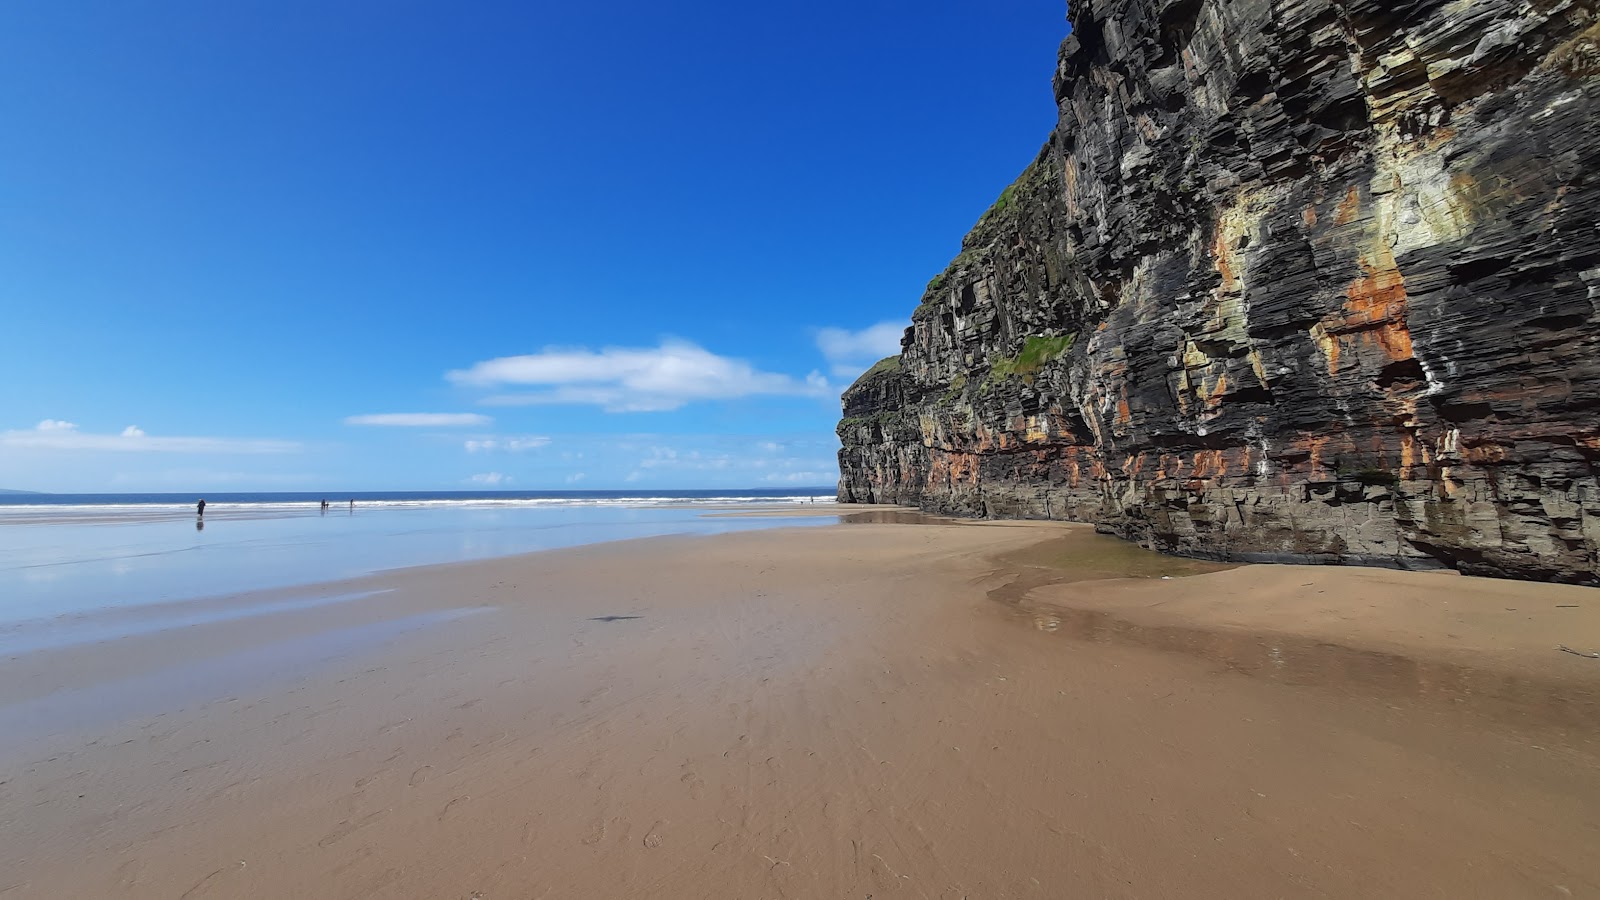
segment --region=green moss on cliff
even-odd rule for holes
[[[1032,335],[1026,338],[1023,348],[1014,357],[1004,357],[994,360],[989,373],[984,382],[985,387],[1000,383],[1013,376],[1018,377],[1031,384],[1034,377],[1043,366],[1069,352],[1078,336],[1074,333],[1051,336]]]
[[[1025,204],[1038,189],[1042,180],[1047,177],[1046,164],[1042,158],[1036,160],[1022,171],[1012,184],[1005,187],[997,199],[981,217],[973,233],[963,240],[966,247],[976,247],[985,245],[984,238],[993,236],[985,233],[985,223],[992,224],[1015,206],[1019,204]]]
[[[1005,188],[993,206],[992,211],[996,213],[1000,213],[1004,211],[1009,204],[1015,189],[1015,184]]]

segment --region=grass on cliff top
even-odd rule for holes
[[[971,230],[963,240],[963,249],[943,271],[928,282],[919,308],[942,299],[939,295],[947,285],[953,273],[966,267],[986,254],[988,246],[994,237],[993,229],[999,227],[996,220],[1003,216],[1008,210],[1024,206],[1027,199],[1039,191],[1035,182],[1048,177],[1047,150],[1041,150],[1040,156],[1020,173],[1015,181],[1004,188],[995,202],[981,214]],[[1019,191],[1024,193],[1023,198],[1018,197]]]
[[[1047,163],[1043,150],[1041,156],[1023,170],[1011,184],[1004,188],[995,202],[979,218],[979,226],[995,216],[1005,213],[1016,200],[1019,189],[1030,194],[1036,190],[1038,181],[1047,174]],[[974,231],[980,230],[975,226]]]
[[[984,383],[987,386],[999,383],[1010,377],[1018,377],[1030,383],[1039,370],[1045,365],[1070,351],[1077,337],[1076,332],[1053,336],[1032,335],[1026,338],[1023,347],[1016,356],[1007,358],[1003,357],[994,361]]]
[[[997,213],[1004,212],[1010,202],[1015,189],[1015,184],[1006,186],[992,207],[992,212]]]
[[[902,359],[898,354],[881,360],[874,365],[856,379],[849,390],[853,390],[869,381],[887,374],[895,373],[901,371]]]

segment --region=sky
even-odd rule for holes
[[[833,483],[840,391],[877,359],[892,354],[926,283],[958,252],[961,236],[1035,155],[1056,120],[1050,81],[1066,26],[1063,0],[820,0],[811,3],[368,0],[19,0],[0,13],[0,488],[61,492],[782,487]]]

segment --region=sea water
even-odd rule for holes
[[[384,493],[346,494],[219,494],[209,496],[203,521],[194,512],[197,498],[185,495],[0,495],[0,627],[80,613],[345,579],[391,568],[472,560],[607,541],[673,534],[708,534],[768,527],[827,524],[838,520],[831,516],[709,517],[709,512],[832,501],[831,490],[817,488],[785,491]]]

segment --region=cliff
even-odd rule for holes
[[[1600,15],[1600,0],[1074,0],[1054,82],[1060,122],[1038,156],[968,234],[956,259],[929,284],[897,356],[881,363],[845,393],[839,496],[845,502],[899,502],[959,515],[1076,519],[1159,550],[1219,559],[1453,566],[1469,573],[1600,583]]]

